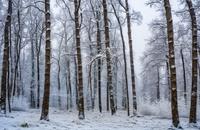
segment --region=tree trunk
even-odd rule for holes
[[[102,108],[101,93],[101,59],[98,59],[98,80],[97,78],[98,82],[98,94],[99,108],[100,114],[102,112]],[[101,38],[100,23],[100,16],[101,16],[99,11],[96,12],[97,18],[97,23],[96,21],[97,31],[97,51],[99,55],[101,51]]]
[[[51,25],[50,8],[50,0],[45,0],[45,21],[46,29],[45,27],[46,35],[46,39],[45,39],[46,44],[45,51],[46,49],[45,56],[45,77],[44,92],[43,101],[41,117],[40,119],[43,120],[47,120],[48,122],[49,118],[49,115],[48,117],[49,111],[49,104],[50,88],[50,77],[51,61]]]
[[[105,40],[106,52],[107,70],[107,81],[108,93],[110,97],[109,96],[110,100],[110,105],[111,113],[112,115],[116,113],[116,108],[115,110],[113,91],[112,76],[112,68],[111,64],[112,66],[111,56],[110,41],[109,31],[108,18],[107,4],[107,0],[103,0],[103,6],[104,22],[105,31],[104,29],[105,36]]]
[[[183,52],[183,51],[182,47],[180,51],[182,63],[183,73],[183,78],[184,82],[183,80],[184,84],[184,96],[185,106],[187,103],[187,88],[186,84],[187,86],[186,81],[186,77],[185,64]]]
[[[44,28],[42,25],[42,30],[40,34],[39,44],[38,46],[38,41],[36,45],[37,53],[37,108],[41,107],[40,106],[40,54],[41,48],[42,38],[44,30]]]
[[[77,110],[79,110],[79,104],[78,106],[79,102],[78,104],[79,99],[78,101],[79,97],[78,99],[78,78],[77,74],[78,76],[77,69],[77,63],[76,56],[74,56],[74,68],[75,66],[74,71],[75,77],[74,75],[75,79],[75,84],[76,98],[76,102]]]
[[[68,60],[67,63],[67,69],[68,75],[67,76],[68,82],[69,96],[69,109],[72,109],[72,93],[71,82],[71,78],[70,65],[70,60]]]
[[[61,39],[58,49],[58,57],[57,61],[58,69],[57,74],[57,78],[58,92],[58,106],[60,110],[61,108],[61,104],[62,106],[61,101],[61,83],[60,79],[61,67],[60,63],[61,61],[61,50],[62,52],[61,48],[62,50],[61,46],[62,48],[63,37],[62,35]]]
[[[60,110],[61,108],[61,95],[60,97],[61,87],[60,74],[61,70],[60,63],[60,59],[59,57],[58,66],[57,78],[58,88],[58,106]]]
[[[12,7],[12,0],[9,0],[8,3],[8,10],[5,24],[4,35],[4,46],[3,59],[2,70],[1,87],[1,98],[0,102],[1,110],[3,110],[6,115],[6,102],[7,88],[8,84],[7,81],[8,71],[9,51],[9,32],[11,27],[11,23]]]
[[[157,95],[156,98],[157,96],[157,101],[160,101],[160,76],[159,67],[157,67],[157,79],[158,77],[157,82],[157,86],[156,95]]]
[[[35,108],[36,107],[35,92],[35,60],[34,56],[35,58],[34,49],[33,41],[31,41],[31,61],[32,59],[31,63],[32,61],[31,66],[31,70],[32,74],[31,72],[31,77],[30,92],[30,106],[31,108]]]
[[[131,80],[132,90],[132,94],[133,98],[132,96],[133,104],[133,113],[135,116],[137,109],[137,105],[136,92],[135,81],[135,77],[134,62],[133,52],[132,41],[132,35],[131,28],[131,24],[130,17],[131,19],[129,12],[129,7],[128,0],[125,0],[126,4],[126,9],[127,25],[128,32],[129,46],[130,61],[131,71]]]
[[[188,6],[190,14],[191,19],[192,35],[192,80],[191,97],[191,103],[190,112],[189,123],[194,123],[198,122],[196,120],[197,111],[196,113],[197,109],[197,80],[198,72],[197,74],[198,62],[198,52],[197,35],[197,23],[196,16],[192,1],[190,0],[186,0],[186,2]]]
[[[125,80],[125,85],[126,95],[126,99],[127,113],[128,117],[130,115],[129,104],[129,93],[128,82],[127,67],[126,52],[125,39],[124,41],[123,29],[121,24],[120,19],[115,8],[113,4],[112,5],[114,12],[116,18],[120,29],[120,33],[123,47],[123,51],[124,65]]]
[[[83,87],[83,81],[82,66],[81,48],[80,41],[80,28],[79,17],[80,5],[81,1],[79,0],[74,0],[74,5],[75,9],[74,13],[75,17],[75,24],[76,44],[77,53],[78,69],[78,97],[79,113],[79,119],[83,119],[85,118],[84,111],[84,102]]]
[[[171,8],[169,0],[164,0],[164,5],[166,13],[167,27],[168,41],[169,57],[169,64],[170,76],[171,92],[171,104],[172,114],[172,118],[173,126],[175,127],[179,127],[179,117],[178,108],[177,95],[177,91],[176,74],[175,58],[174,45],[174,40],[173,23],[171,11]]]

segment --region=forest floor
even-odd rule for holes
[[[87,119],[83,120],[79,120],[76,112],[57,111],[51,109],[50,116],[49,114],[50,121],[49,122],[45,121],[40,121],[40,110],[17,111],[7,115],[7,116],[0,114],[0,130],[166,130],[170,129],[171,123],[171,119],[157,117],[151,116],[129,117],[127,117],[126,112],[122,111],[117,112],[117,114],[113,116],[110,115],[110,113],[104,112],[101,114],[97,112],[93,112],[89,111],[85,113]],[[200,128],[195,128],[190,127],[187,123],[189,119],[183,118],[181,118],[181,126],[182,126],[184,130],[200,130]]]

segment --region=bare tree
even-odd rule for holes
[[[120,30],[120,33],[123,47],[123,51],[124,65],[125,80],[126,97],[126,103],[127,109],[127,113],[128,117],[130,115],[129,104],[129,93],[128,82],[127,67],[126,53],[126,49],[125,42],[124,38],[122,25],[120,19],[120,18],[117,13],[117,9],[116,11],[114,4],[112,2],[112,7],[114,11],[115,16],[117,20]]]
[[[175,127],[179,127],[179,118],[178,107],[177,94],[177,90],[176,73],[175,59],[174,44],[174,38],[173,25],[173,21],[171,12],[171,8],[170,1],[168,0],[164,0],[164,5],[166,14],[167,26],[168,42],[168,46],[169,52],[168,50],[169,56],[169,66],[170,76],[171,92],[171,104],[172,114],[172,118],[173,126]]]
[[[197,112],[196,114],[197,108],[197,80],[198,72],[197,74],[198,62],[198,52],[197,35],[197,23],[196,16],[192,1],[190,0],[186,0],[186,2],[188,6],[191,19],[192,35],[192,80],[191,97],[191,101],[190,114],[189,123],[196,123],[196,116]]]
[[[85,118],[84,111],[84,104],[83,87],[83,81],[82,64],[81,51],[80,32],[80,26],[79,15],[81,0],[74,0],[74,4],[75,10],[74,8],[75,22],[74,20],[75,24],[75,28],[76,32],[75,30],[76,42],[77,55],[78,69],[78,102],[79,108],[78,106],[79,112],[79,119],[83,119]]]
[[[45,26],[46,38],[45,40],[46,44],[45,51],[46,49],[45,56],[45,75],[44,92],[43,101],[41,117],[40,119],[43,120],[49,120],[49,115],[48,117],[49,111],[49,105],[50,89],[50,78],[51,62],[51,23],[50,6],[50,0],[45,0]]]
[[[2,111],[3,109],[5,114],[6,112],[6,103],[7,97],[6,99],[7,94],[8,82],[7,78],[8,74],[8,67],[9,63],[8,65],[9,55],[9,48],[10,36],[9,36],[11,29],[11,23],[12,7],[12,0],[9,0],[8,3],[8,7],[6,20],[5,24],[4,33],[4,44],[3,61],[2,70],[1,87],[1,97],[0,104]]]
[[[104,22],[105,31],[104,29],[105,36],[105,40],[106,52],[107,70],[107,85],[110,97],[109,96],[110,100],[110,104],[111,112],[112,115],[116,113],[116,111],[114,103],[113,89],[112,80],[112,70],[111,63],[112,65],[111,58],[110,43],[109,29],[108,20],[107,2],[107,0],[103,0],[103,6]]]

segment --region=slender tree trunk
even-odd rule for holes
[[[100,15],[101,5],[100,7],[97,3],[95,6],[95,9],[92,3],[93,0],[90,0],[90,4],[92,8],[93,14],[96,20],[96,37],[97,47],[96,45],[97,50],[97,54],[100,54],[101,50],[101,33],[100,29],[101,13]],[[99,58],[97,62],[97,79],[98,95],[98,102],[100,114],[102,112],[101,93],[101,59]]]
[[[10,77],[10,70],[9,72],[10,68],[10,65],[8,65],[8,70],[7,83],[7,93],[8,103],[8,107],[10,114],[11,112],[11,99],[10,101],[11,95],[10,82],[9,83]],[[10,64],[10,60],[8,60],[8,64]],[[9,52],[8,54],[9,56],[7,57],[10,57]],[[11,50],[9,48],[11,47],[9,47],[8,50]]]
[[[76,32],[75,30],[76,38],[76,45],[77,53],[78,69],[78,98],[79,102],[78,100],[79,110],[79,119],[83,119],[85,118],[84,111],[84,102],[83,87],[83,81],[82,66],[81,48],[80,41],[80,30],[79,15],[80,6],[81,0],[74,0],[74,5],[75,9],[74,13],[75,17],[75,24]]]
[[[92,107],[93,111],[95,108],[95,104],[97,89],[97,85],[98,87],[97,80],[97,76],[98,76],[96,72],[97,72],[97,64],[95,61],[93,68],[94,71],[93,72],[94,77],[93,84],[94,87],[93,92],[92,103]]]
[[[114,79],[113,86],[114,97],[114,101],[116,112],[117,110],[117,100],[118,102],[117,98],[118,100],[117,95],[118,80],[118,71],[119,73],[118,66],[118,57],[116,57],[114,58],[113,73],[113,81]]]
[[[185,65],[184,57],[183,52],[183,50],[182,47],[180,51],[182,63],[183,73],[183,78],[184,82],[183,80],[184,84],[184,99],[186,105],[187,103],[187,88],[186,84],[187,86],[186,82],[186,78]]]
[[[40,34],[39,43],[39,45],[37,41],[36,43],[36,48],[37,52],[36,50],[37,54],[37,108],[40,108],[40,56],[41,46],[44,29],[42,25],[42,30]]]
[[[31,61],[32,59],[31,63],[32,61],[31,68],[32,68],[31,71],[32,72],[31,77],[30,92],[30,104],[31,102],[30,106],[31,108],[35,108],[36,107],[35,92],[35,60],[34,56],[35,58],[34,49],[33,41],[31,41]]]
[[[60,79],[61,67],[60,63],[61,61],[61,50],[62,52],[61,48],[62,50],[61,46],[62,48],[63,37],[62,35],[61,39],[58,49],[58,56],[57,63],[58,67],[57,76],[57,81],[58,85],[57,83],[58,87],[58,106],[60,110],[61,108],[61,104],[62,106],[61,101],[61,83]]]
[[[112,68],[111,64],[112,66],[111,56],[110,41],[109,31],[108,18],[107,4],[107,0],[103,0],[103,11],[104,17],[105,37],[106,54],[107,68],[107,86],[109,91],[108,92],[109,96],[110,95],[109,99],[110,97],[110,103],[111,113],[112,115],[116,113],[116,111],[114,103],[114,99],[112,79]]]
[[[171,92],[171,104],[172,114],[172,118],[173,126],[175,127],[179,127],[179,117],[178,108],[177,95],[177,91],[176,74],[175,58],[174,45],[174,40],[173,23],[171,11],[171,6],[169,0],[164,0],[164,5],[166,13],[167,27],[168,41],[169,57],[169,64],[170,76]]]
[[[67,63],[67,69],[68,75],[67,76],[68,82],[69,96],[69,109],[72,109],[73,105],[72,107],[72,91],[71,82],[71,78],[70,65],[70,60],[68,60]]]
[[[76,56],[74,56],[74,65],[75,69],[74,67],[75,79],[75,84],[76,98],[76,105],[78,110],[79,110],[79,106],[78,103],[79,105],[78,100],[79,102],[78,98],[79,100],[78,95],[79,97],[78,92],[78,78],[77,74],[78,76],[77,69],[77,63]]]
[[[37,54],[37,108],[39,108],[40,107],[40,57],[39,54]],[[37,52],[38,53],[38,52]]]
[[[186,0],[186,2],[188,6],[191,19],[192,35],[192,80],[191,97],[191,101],[190,112],[189,123],[194,123],[198,122],[196,120],[197,116],[196,118],[197,112],[197,81],[198,83],[197,78],[198,74],[197,70],[198,66],[198,52],[197,35],[197,23],[195,11],[193,5],[192,0]]]
[[[130,115],[129,104],[129,93],[128,82],[127,67],[126,52],[125,39],[124,41],[123,29],[121,24],[120,19],[115,8],[113,4],[112,5],[115,15],[116,19],[117,19],[120,30],[120,33],[123,47],[123,51],[124,65],[125,80],[125,85],[126,95],[126,99],[127,113],[128,117]]]
[[[160,101],[160,76],[159,67],[157,67],[157,79],[158,77],[157,82],[157,88],[156,93],[157,91],[156,96],[157,94],[156,98],[157,96],[157,101]]]
[[[45,21],[46,29],[45,27],[46,35],[46,44],[45,51],[46,49],[45,56],[45,77],[44,92],[43,101],[41,117],[40,119],[43,120],[47,120],[48,122],[49,118],[49,115],[48,117],[49,111],[49,104],[50,88],[50,78],[51,62],[51,24],[50,7],[50,0],[45,0]]]
[[[129,46],[130,61],[131,71],[131,78],[132,92],[133,108],[133,113],[135,116],[137,109],[137,104],[136,93],[135,80],[135,76],[134,63],[133,50],[132,43],[132,39],[131,24],[129,11],[129,7],[128,0],[125,0],[126,4],[126,9],[127,25],[128,32]]]
[[[125,83],[126,84],[125,80],[124,76],[125,77],[123,73],[122,76],[123,77],[122,80],[122,106],[125,111],[127,108],[127,104],[126,101],[127,103],[126,99],[127,101],[126,94],[126,90],[125,85],[126,87]]]
[[[100,114],[102,112],[102,108],[101,93],[101,59],[98,59],[98,94],[99,108]],[[99,55],[101,51],[101,38],[100,23],[100,18],[101,20],[100,16],[100,12],[98,11],[96,12],[97,18],[97,23],[96,21],[97,31],[97,51]]]
[[[109,87],[107,85],[106,92],[107,92],[106,99],[107,102],[106,103],[107,111],[110,111],[110,107],[109,109],[110,103],[110,99],[109,101],[110,97],[109,99],[110,92],[109,91]]]
[[[7,90],[8,82],[7,84],[8,71],[8,67],[9,63],[8,65],[9,57],[9,38],[12,38],[10,37],[9,36],[9,32],[11,27],[11,23],[12,7],[12,0],[9,0],[8,3],[8,9],[7,16],[5,24],[4,33],[4,45],[3,60],[2,69],[1,86],[1,95],[0,102],[1,110],[3,110],[6,115],[6,100]]]
[[[61,96],[60,95],[61,91],[61,87],[60,74],[61,70],[60,63],[60,59],[59,57],[58,64],[58,69],[57,76],[58,90],[58,106],[60,110],[61,108]]]
[[[171,101],[171,87],[170,76],[169,65],[169,61],[167,59],[166,64],[166,69],[167,77],[168,91],[168,100]]]
[[[15,52],[14,56],[15,60],[15,64],[14,77],[14,87],[13,96],[17,96],[16,95],[19,97],[21,91],[21,87],[18,83],[19,79],[19,74],[18,76],[19,72],[19,63],[20,59],[21,47],[21,34],[20,36],[21,28],[21,22],[20,11],[18,8],[17,13],[18,29],[17,31],[16,38]]]

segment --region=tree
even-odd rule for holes
[[[186,2],[188,6],[191,19],[192,35],[192,80],[191,97],[191,103],[190,112],[189,123],[196,123],[196,115],[197,113],[196,114],[197,108],[197,80],[198,72],[197,74],[198,62],[198,52],[197,35],[197,23],[195,10],[194,10],[192,1],[190,0],[186,0]]]
[[[104,27],[105,39],[106,53],[107,69],[107,85],[110,97],[109,96],[110,100],[110,104],[111,112],[112,115],[116,113],[116,110],[114,104],[113,88],[112,81],[112,68],[111,63],[112,65],[111,58],[110,42],[109,30],[108,19],[107,3],[107,0],[103,0],[103,7],[104,23]]]
[[[131,23],[131,18],[129,10],[129,5],[128,0],[125,0],[125,6],[124,6],[121,4],[123,8],[124,8],[126,12],[127,24],[128,33],[129,49],[130,60],[131,74],[131,78],[132,92],[133,108],[133,113],[135,116],[137,109],[137,102],[136,93],[135,78],[134,62],[133,51],[132,42],[132,38]]]
[[[45,40],[46,44],[45,51],[46,49],[45,56],[45,75],[44,92],[43,101],[41,117],[40,119],[43,120],[47,120],[48,122],[49,118],[48,116],[49,112],[49,104],[50,88],[50,78],[51,62],[51,25],[50,4],[50,0],[45,0],[45,26],[46,38]]]
[[[83,80],[82,65],[81,48],[80,34],[80,30],[79,15],[81,0],[74,0],[74,7],[76,8],[74,8],[75,22],[74,20],[75,24],[75,28],[76,44],[77,58],[78,74],[78,102],[79,116],[78,114],[79,118],[79,119],[83,119],[85,118],[84,111],[84,104],[83,87]]]
[[[164,0],[164,6],[166,14],[167,26],[168,43],[168,47],[169,51],[168,50],[169,56],[169,66],[170,76],[171,92],[171,101],[172,117],[172,122],[174,127],[179,127],[179,117],[178,108],[177,93],[177,89],[176,74],[175,57],[174,42],[174,38],[173,25],[173,21],[171,12],[171,8],[170,1],[168,0]]]
[[[126,103],[127,109],[127,113],[128,117],[130,115],[129,104],[129,93],[128,82],[127,67],[126,53],[126,49],[125,42],[124,38],[122,25],[120,19],[120,18],[117,13],[117,9],[116,11],[114,4],[112,2],[112,7],[114,11],[115,16],[117,20],[120,30],[120,33],[123,47],[123,51],[124,65],[125,80],[126,97]]]
[[[4,113],[6,113],[6,101],[7,97],[6,99],[8,84],[9,84],[7,79],[8,73],[8,68],[9,62],[8,64],[9,58],[9,47],[10,37],[11,23],[12,7],[12,0],[9,0],[8,3],[8,7],[6,20],[5,24],[4,33],[4,44],[3,61],[2,70],[1,87],[1,96],[0,105],[2,108],[0,109],[4,110]]]

